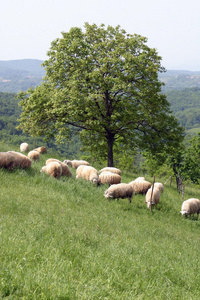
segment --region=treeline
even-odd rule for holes
[[[12,145],[19,146],[23,142],[27,142],[30,146],[31,149],[42,145],[48,148],[49,152],[56,152],[61,155],[65,156],[70,159],[72,159],[75,157],[80,157],[81,153],[81,147],[80,142],[77,136],[69,140],[64,144],[56,145],[53,139],[47,142],[43,137],[39,137],[35,138],[26,135],[21,131],[16,129],[17,125],[19,124],[17,120],[19,119],[21,113],[21,109],[18,105],[18,101],[16,99],[16,93],[4,93],[0,92],[0,108],[1,106],[0,115],[0,138],[1,142]]]

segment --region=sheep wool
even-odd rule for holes
[[[119,184],[121,181],[121,176],[115,173],[114,173],[107,171],[103,171],[99,176],[99,183],[101,184],[105,184],[107,183],[111,185],[112,184]]]
[[[68,166],[59,160],[53,158],[49,158],[51,159],[46,160],[46,165],[51,162],[54,161],[59,163],[60,165],[61,163],[62,169],[62,176],[65,176],[72,177],[72,173]]]
[[[130,182],[129,184],[132,186],[134,194],[146,194],[148,190],[151,186],[151,183],[145,180],[141,179],[137,179],[135,180]]]
[[[154,187],[157,187],[160,191],[160,193],[163,193],[164,191],[164,185],[163,184],[159,182],[155,182],[154,185]]]
[[[61,164],[55,161],[51,161],[53,162],[49,162],[46,166],[43,166],[41,170],[40,171],[40,172],[44,172],[52,177],[59,179],[61,177],[62,173],[62,168]]]
[[[29,151],[29,147],[28,143],[22,143],[20,146],[20,151],[23,152],[28,152]]]
[[[150,206],[151,197],[152,195],[152,200],[151,204],[154,205],[156,205],[160,200],[160,190],[156,187],[153,188],[153,196],[152,193],[152,187],[147,191],[146,196],[146,201],[145,201],[147,204],[148,209]]]
[[[133,189],[131,185],[124,183],[120,183],[118,184],[114,184],[109,187],[104,193],[104,195],[106,199],[111,198],[115,199],[124,198],[128,198],[130,203],[131,203],[133,193]]]
[[[37,151],[33,150],[29,152],[28,155],[29,158],[34,161],[38,161],[40,158],[40,153]]]
[[[90,181],[96,184],[100,183],[99,182],[99,177],[98,172],[94,167],[85,165],[80,165],[76,170],[76,178],[79,179],[77,178],[82,178],[88,181]]]
[[[14,168],[15,160],[15,156],[10,153],[6,152],[0,152],[0,168],[5,168],[12,171]]]
[[[191,198],[189,199],[184,201],[182,204],[180,214],[181,212],[182,216],[192,215],[193,213],[193,217],[195,213],[197,214],[197,218],[198,218],[200,211],[200,200],[196,198]]]
[[[23,154],[18,152],[12,151],[10,151],[6,152],[11,154],[15,157],[14,166],[15,167],[25,169],[31,167],[32,162],[30,158]]]
[[[42,146],[34,149],[33,150],[37,151],[41,154],[47,153],[47,151],[46,147]]]
[[[106,167],[102,169],[98,172],[101,173],[105,171],[108,171],[116,174],[121,175],[121,170],[117,168],[113,167]]]
[[[70,166],[71,167],[75,169],[77,169],[80,165],[84,165],[88,166],[90,165],[89,162],[88,162],[84,160],[71,160],[73,161],[69,160],[64,160],[64,161],[63,163]]]

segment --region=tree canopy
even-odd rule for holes
[[[171,113],[169,103],[161,92],[162,83],[158,80],[158,73],[165,71],[161,64],[161,58],[157,53],[156,49],[147,46],[147,38],[134,34],[128,34],[118,26],[114,28],[109,25],[106,29],[103,24],[99,26],[85,23],[84,30],[77,27],[72,28],[67,32],[62,32],[62,38],[53,41],[50,49],[47,53],[49,59],[44,62],[46,74],[41,85],[25,93],[23,92],[18,95],[23,111],[21,115],[19,128],[32,135],[44,135],[48,138],[54,136],[59,142],[68,137],[71,131],[80,133],[83,144],[91,151],[103,157],[107,156],[107,166],[113,166],[113,150],[121,146],[126,149],[139,149],[146,150],[153,154],[177,147],[182,138],[183,131],[175,118]]]

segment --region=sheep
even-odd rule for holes
[[[29,151],[29,147],[28,143],[22,143],[20,146],[20,151],[23,152],[28,152]]]
[[[47,165],[42,167],[40,171],[40,173],[44,172],[52,177],[59,179],[61,177],[62,173],[62,168],[61,164],[55,161],[51,161],[53,162],[49,162]]]
[[[107,171],[103,171],[99,176],[99,183],[101,184],[105,184],[107,183],[111,185],[112,184],[119,184],[121,181],[121,176],[115,173],[114,173]]]
[[[29,158],[34,161],[38,161],[40,158],[40,153],[37,151],[33,150],[29,152],[28,155]]]
[[[200,211],[200,200],[195,198],[191,198],[189,199],[184,201],[182,204],[180,214],[181,212],[182,216],[185,216],[193,214],[193,218],[195,213],[197,214],[197,219],[198,219]]]
[[[16,168],[14,167],[25,169],[31,167],[32,162],[30,158],[23,154],[18,152],[12,151],[10,151],[6,152],[11,154],[15,157],[14,166],[13,164],[14,168]]]
[[[85,180],[90,181],[93,183],[94,183],[98,184],[99,182],[99,177],[98,172],[94,167],[85,165],[80,165],[76,170],[76,176],[77,180],[79,178],[87,179]]]
[[[84,165],[88,166],[90,165],[89,162],[88,162],[84,160],[71,160],[73,161],[69,160],[64,160],[63,163],[68,165],[73,168],[77,169],[80,165]]]
[[[106,167],[102,169],[98,172],[101,173],[104,171],[108,171],[116,174],[121,175],[121,170],[117,168],[113,167]]]
[[[164,191],[164,185],[163,184],[159,182],[155,182],[154,185],[154,187],[157,187],[160,191],[160,193],[163,193]]]
[[[133,189],[132,186],[126,183],[121,183],[117,184],[114,184],[109,187],[104,193],[104,195],[106,199],[111,198],[115,199],[124,198],[128,198],[130,203],[131,203],[133,193]]]
[[[134,194],[146,194],[148,190],[151,186],[151,183],[149,181],[143,180],[137,178],[136,180],[129,182],[129,185],[131,185],[133,189]]]
[[[156,187],[153,188],[152,186],[147,192],[146,195],[145,199],[146,199],[145,203],[147,203],[147,207],[149,208],[150,206],[150,202],[151,200],[151,205],[157,205],[157,204],[160,200],[160,190]],[[152,195],[152,191],[153,189],[153,193]]]
[[[43,146],[33,149],[34,151],[38,151],[40,154],[47,153],[47,151],[46,147]]]
[[[52,158],[51,158],[47,160],[46,161],[46,165],[51,162],[54,161],[55,161],[61,164],[62,168],[62,176],[65,176],[72,177],[72,173],[68,166],[62,162],[56,159]]]
[[[15,156],[10,153],[6,152],[0,152],[0,168],[2,168],[2,167],[12,171],[14,169],[14,165],[16,158],[15,160]]]

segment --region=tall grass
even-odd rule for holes
[[[176,190],[175,183],[171,186],[167,183],[159,204],[151,213],[144,203],[145,197],[141,195],[134,195],[131,204],[125,199],[107,201],[103,195],[107,186],[95,186],[90,183],[80,179],[76,181],[74,169],[72,178],[53,179],[39,172],[49,155],[45,154],[38,163],[33,163],[29,170],[16,170],[12,172],[0,169],[0,293],[1,299],[170,299],[200,299],[200,243],[199,239],[200,221],[195,218],[182,218],[180,212],[182,200]],[[195,197],[200,198],[200,189],[192,187],[185,187],[185,198]],[[133,174],[122,173],[122,182],[129,182],[135,178]]]

